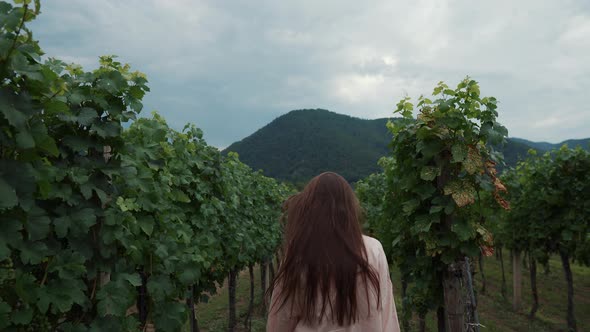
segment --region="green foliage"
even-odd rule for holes
[[[496,175],[495,166],[501,155],[493,148],[504,143],[507,130],[497,122],[496,99],[492,97],[481,97],[478,84],[467,77],[453,90],[441,82],[434,90],[435,101],[420,96],[417,103],[418,113],[417,119],[413,119],[414,107],[407,96],[398,103],[396,113],[402,114],[403,120],[388,123],[388,127],[393,135],[390,157],[380,160],[385,172],[386,193],[384,203],[384,216],[378,226],[378,232],[384,243],[384,248],[390,257],[399,267],[404,280],[412,285],[404,302],[421,314],[442,304],[441,276],[448,265],[467,256],[472,257],[478,255],[481,246],[491,245],[491,237],[481,218],[477,218],[478,196],[479,191],[491,191],[500,204],[506,205],[499,192],[506,190]]]
[[[126,263],[136,267],[147,279],[147,286],[155,325],[170,330],[178,329],[184,322],[187,312],[186,306],[176,307],[179,298],[185,298],[188,287],[196,284],[197,293],[214,288],[214,282],[223,280],[223,275],[213,275],[210,270],[224,261],[219,241],[219,222],[223,213],[223,191],[220,168],[222,160],[217,150],[208,146],[202,138],[201,130],[187,125],[182,132],[173,131],[159,115],[155,114],[152,119],[139,118],[123,135],[126,145],[122,157],[122,173],[113,181],[119,193],[116,201],[107,212],[109,217],[103,229],[108,245],[118,243],[127,254]]]
[[[225,263],[230,268],[240,269],[252,263],[266,261],[276,250],[280,242],[281,229],[279,221],[281,213],[281,205],[284,200],[292,191],[284,185],[277,185],[276,180],[263,176],[260,171],[254,172],[247,166],[239,161],[236,153],[229,153],[225,160],[222,170],[224,177],[228,206],[226,215],[224,217],[223,232],[221,236],[221,243],[226,256]]]
[[[46,331],[139,330],[140,315],[129,309],[140,300],[145,302],[147,318],[163,331],[178,331],[187,319],[188,308],[178,300],[190,297],[199,298],[203,291],[213,291],[230,269],[252,264],[272,255],[280,241],[279,206],[290,190],[275,181],[249,169],[234,156],[222,157],[218,150],[207,145],[199,128],[188,125],[180,132],[171,129],[160,115],[136,120],[127,130],[122,123],[135,119],[142,107],[141,99],[149,89],[144,75],[115,60],[114,56],[101,56],[99,69],[86,73],[79,66],[52,59],[41,62],[42,51],[24,24],[39,13],[39,2],[32,11],[27,0],[20,8],[0,1],[0,329]],[[139,298],[138,287],[148,290],[145,298]]]
[[[546,263],[550,254],[562,252],[586,265],[590,264],[590,257],[588,231],[590,227],[589,217],[590,213],[590,153],[580,147],[571,149],[564,145],[559,149],[552,150],[541,155],[534,153],[526,160],[520,163],[513,169],[502,176],[507,185],[512,209],[496,215],[494,227],[498,229],[499,240],[509,248],[529,252],[542,263]]]
[[[386,181],[384,173],[375,173],[370,175],[366,178],[358,181],[355,185],[355,191],[358,198],[364,211],[363,231],[368,235],[375,236],[378,234],[377,226],[383,216],[383,203],[386,193],[385,181]]]
[[[114,193],[110,182],[119,167],[120,160],[115,156],[107,162],[105,147],[118,152],[125,144],[120,134],[123,130],[122,123],[133,117],[141,107],[140,99],[134,97],[132,91],[147,91],[145,77],[108,57],[103,57],[99,69],[89,73],[54,59],[41,62],[40,57],[43,53],[24,24],[39,12],[38,3],[34,11],[28,8],[28,3],[21,7],[14,7],[2,1],[0,8],[1,21],[0,52],[0,72],[1,76],[0,97],[0,178],[2,234],[0,241],[0,260],[10,264],[10,268],[4,269],[0,290],[0,304],[5,312],[4,327],[22,328],[31,324],[53,329],[66,318],[83,323],[89,322],[90,317],[84,313],[99,309],[93,324],[102,324],[110,319],[106,309],[125,312],[120,306],[134,302],[130,295],[134,285],[122,281],[109,284],[121,299],[117,303],[119,307],[104,306],[105,288],[97,290],[97,281],[101,272],[113,272],[113,278],[119,278],[125,273],[133,273],[132,268],[120,266],[116,261],[116,249],[103,246],[102,226],[105,222],[105,209]]]

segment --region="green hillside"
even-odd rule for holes
[[[354,182],[380,170],[377,160],[388,153],[388,145],[391,139],[391,135],[386,128],[387,118],[370,120],[357,118],[321,109],[305,109],[292,111],[277,118],[251,135],[227,147],[224,152],[233,151],[238,153],[242,161],[255,169],[262,169],[267,176],[296,183],[301,183],[324,171],[334,171],[344,176],[347,180]],[[532,148],[542,152],[562,144],[541,143],[511,137],[503,149],[507,166],[515,165],[518,160],[526,157],[528,150]],[[586,143],[585,148],[589,147],[590,139],[564,141],[571,146]]]
[[[500,149],[504,155],[504,160],[507,166],[514,166],[520,160],[526,158],[528,151],[532,149],[539,151],[545,151],[538,148],[522,142],[517,139],[513,138],[509,138],[506,143],[504,147]]]
[[[265,175],[297,183],[305,180],[324,171],[336,171],[350,181],[355,181],[369,174],[380,170],[376,160],[387,153],[387,144],[391,138],[385,126],[388,119],[364,120],[320,109],[308,109],[292,111],[276,119],[250,136],[229,146],[225,151],[236,151],[240,156],[240,160],[255,169],[264,169]]]
[[[559,143],[537,142],[530,141],[525,139],[517,138],[512,138],[512,140],[519,143],[524,144],[541,151],[548,151],[553,149],[558,148],[565,144],[566,145],[571,148],[576,148],[574,147],[580,146],[585,149],[590,149],[590,138],[580,139],[570,139]]]

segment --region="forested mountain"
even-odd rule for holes
[[[351,181],[355,181],[369,174],[380,170],[376,160],[387,153],[387,145],[391,137],[386,127],[387,119],[365,120],[320,109],[304,109],[290,112],[278,118],[246,138],[229,146],[224,152],[235,151],[240,155],[240,160],[256,169],[263,169],[265,175],[293,182],[301,182],[324,171],[335,171]]]
[[[224,152],[233,151],[238,153],[242,161],[255,169],[263,169],[265,175],[295,183],[301,183],[324,171],[334,171],[344,176],[347,180],[354,182],[380,170],[377,160],[388,153],[388,145],[392,137],[386,128],[387,118],[370,120],[362,119],[336,113],[322,109],[304,109],[292,111],[277,118],[251,135],[227,147]],[[519,158],[525,157],[530,148],[545,151],[561,144],[538,143],[512,137],[503,149],[507,165],[514,165]],[[578,144],[583,141],[590,142],[590,139],[565,141],[571,144]]]
[[[512,138],[513,141],[518,142],[524,144],[541,151],[548,151],[553,149],[558,148],[565,144],[566,145],[571,148],[576,148],[574,147],[580,146],[586,150],[590,149],[590,138],[582,139],[570,139],[556,144],[545,142],[535,142],[524,139],[518,138]]]

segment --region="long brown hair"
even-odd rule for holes
[[[284,258],[270,287],[267,294],[272,293],[273,289],[279,290],[269,310],[279,310],[287,304],[290,309],[290,316],[309,325],[315,325],[331,312],[331,320],[341,326],[348,325],[358,321],[360,300],[356,295],[365,293],[369,309],[369,283],[373,288],[379,305],[380,301],[379,279],[374,269],[369,265],[361,231],[362,214],[359,202],[347,181],[336,173],[326,172],[317,176],[310,181],[300,194],[290,197],[283,207],[286,218],[283,249]]]

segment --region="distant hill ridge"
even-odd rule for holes
[[[392,137],[386,128],[387,118],[369,120],[357,118],[321,109],[303,109],[292,111],[277,118],[251,135],[230,145],[223,152],[233,151],[238,153],[242,161],[254,169],[262,169],[267,176],[296,183],[301,183],[324,171],[335,171],[352,183],[380,170],[377,160],[388,153],[388,145]],[[524,157],[530,148],[540,151],[546,151],[562,145],[543,142],[534,142],[517,138],[510,138],[503,151],[508,165],[514,165],[518,159]],[[588,149],[590,138],[581,140],[569,140],[564,142],[569,146],[582,145]]]
[[[530,141],[525,139],[513,137],[509,139],[512,141],[522,143],[540,151],[548,151],[553,149],[558,148],[565,144],[569,147],[576,148],[574,147],[580,146],[585,149],[589,150],[590,138],[580,139],[569,139],[559,143],[538,142]]]

